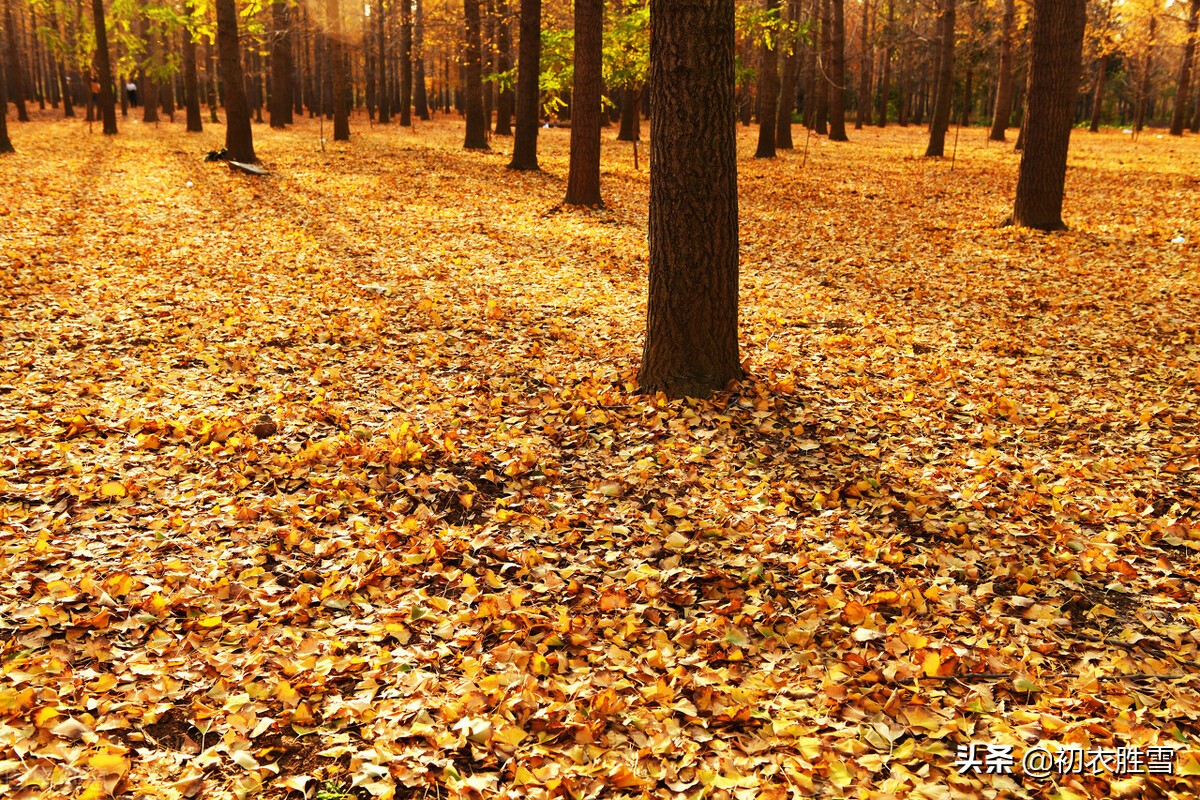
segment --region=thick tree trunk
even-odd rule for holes
[[[519,31],[519,44],[516,101],[516,121],[513,154],[509,167],[516,170],[535,170],[539,168],[537,154],[537,141],[539,126],[540,94],[539,88],[540,56],[541,0],[521,0]]]
[[[1061,217],[1069,141],[1080,74],[1083,35],[1086,21],[1086,0],[1035,0],[1032,30],[1031,69],[1024,125],[1024,147],[1020,164],[1012,222],[1016,225],[1049,231],[1065,228]]]
[[[13,95],[12,100],[16,107],[18,121],[24,122],[29,120],[26,104],[26,92],[17,41],[18,35],[15,27],[12,9],[12,0],[4,0],[4,25],[6,36],[8,67],[8,81],[12,83]]]
[[[1000,52],[996,96],[989,139],[993,141],[1006,141],[1005,133],[1010,121],[1012,111],[1014,88],[1013,66],[1015,22],[1015,0],[1005,0],[1003,19],[1000,38]]]
[[[862,17],[860,29],[860,57],[859,94],[855,128],[862,129],[864,125],[871,125],[871,96],[872,70],[874,58],[870,42],[870,17],[871,5],[870,0],[863,0]]]
[[[775,139],[776,149],[793,149],[794,145],[792,135],[792,116],[795,109],[800,67],[800,46],[795,37],[789,36],[784,41],[782,69]],[[788,8],[787,21],[794,24],[799,22],[799,0],[788,0]]]
[[[1103,105],[1103,93],[1109,57],[1105,56],[1097,60],[1096,67],[1096,74],[1093,86],[1091,119],[1089,129],[1092,133],[1099,132]]]
[[[103,133],[107,135],[117,135],[115,99],[113,93],[113,80],[107,38],[107,32],[103,0],[93,0],[93,14],[96,49],[95,62],[100,86],[98,100],[99,112],[103,121]]]
[[[663,391],[672,395],[708,395],[742,376],[738,348],[738,210],[736,169],[734,0],[650,0],[654,31],[650,41],[652,121],[649,220],[650,264],[646,338],[637,382],[644,392]]]
[[[778,51],[776,44],[779,36],[767,36],[761,46],[758,91],[758,113],[759,135],[755,158],[775,158],[775,138],[777,123],[778,94],[780,90],[778,74]],[[766,0],[766,9],[768,13],[777,12],[780,4],[779,0]]]
[[[416,0],[415,7],[414,49],[413,56],[415,65],[414,70],[414,99],[416,113],[421,120],[430,120],[430,114],[426,83],[424,40],[424,23],[423,0]]]
[[[845,64],[845,25],[844,0],[831,0],[831,78],[829,112],[830,120],[829,141],[848,141],[845,126],[845,103],[847,82]]]
[[[226,135],[225,148],[232,159],[240,162],[253,163],[257,161],[254,150],[250,114],[246,96],[238,40],[238,21],[235,0],[216,0],[217,40],[221,81],[224,93],[226,116]],[[102,0],[94,0],[97,4]]]
[[[1189,87],[1195,54],[1198,24],[1200,24],[1200,0],[1191,0],[1187,25],[1187,37],[1181,62],[1174,107],[1170,129],[1170,134],[1174,136],[1182,136],[1186,122],[1188,101],[1190,97]]]
[[[464,0],[466,32],[465,62],[466,82],[465,80],[466,128],[464,149],[489,149],[487,138],[487,126],[484,111],[482,79],[482,58],[480,0]]]
[[[575,0],[574,63],[574,83],[572,89],[572,107],[569,168],[565,203],[571,205],[602,206],[600,187],[602,60],[602,45],[604,0]]]
[[[270,53],[271,90],[270,94],[269,113],[270,127],[281,128],[293,122],[292,101],[292,54],[290,9],[287,3],[277,0],[271,7],[272,31]]]
[[[508,0],[498,0],[497,5],[498,17],[497,24],[497,72],[505,73],[512,69],[511,38],[511,29]],[[506,86],[499,89],[497,101],[497,112],[495,128],[495,135],[512,136],[512,119],[514,98],[512,88]]]
[[[191,132],[202,132],[202,124],[197,67],[196,43],[191,30],[191,26],[194,10],[191,0],[186,0],[185,5],[185,20],[183,28],[183,58],[184,86],[186,117],[186,131]]]
[[[945,136],[949,127],[953,94],[954,39],[955,19],[955,0],[944,0],[939,23],[938,60],[938,71],[929,142],[925,153],[926,157],[944,157]]]
[[[411,0],[401,0],[401,41],[400,64],[400,125],[406,127],[412,127],[412,92],[413,82],[412,59],[412,27]]]

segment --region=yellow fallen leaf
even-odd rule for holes
[[[941,664],[939,654],[935,652],[928,652],[924,658],[922,667],[925,675],[929,677],[936,677]]]
[[[108,751],[104,751],[95,754],[89,758],[88,763],[90,767],[102,776],[122,776],[129,770],[129,761],[125,756]]]
[[[108,481],[102,485],[100,491],[102,496],[110,498],[122,498],[128,495],[127,489],[121,482],[115,481]]]

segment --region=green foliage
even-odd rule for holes
[[[315,795],[315,800],[350,800],[354,796],[339,783],[332,780],[328,780],[318,789]]]
[[[543,30],[541,34],[542,48],[541,53],[539,86],[543,99],[543,112],[550,114],[566,106],[563,96],[573,84],[573,30]]]
[[[640,88],[647,80],[649,68],[649,9],[636,0],[625,0],[619,12],[610,16],[610,25],[604,36],[603,65],[603,79],[608,88]]]

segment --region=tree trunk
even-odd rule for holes
[[[8,85],[7,75],[5,69],[0,69],[0,154],[13,153],[15,150],[9,137],[7,125]],[[5,20],[5,29],[7,32],[7,20]]]
[[[1200,133],[1200,87],[1197,87],[1196,100],[1191,124],[1189,129],[1191,133]]]
[[[795,36],[789,36],[785,39],[780,38],[785,44],[783,51],[783,65],[780,88],[775,139],[776,149],[793,149],[794,145],[792,135],[792,116],[795,109],[800,67],[800,46]],[[799,24],[799,0],[788,0],[787,22],[795,24]]]
[[[870,42],[870,13],[871,7],[870,0],[863,0],[862,16],[860,34],[860,68],[859,95],[855,128],[862,129],[864,125],[871,125],[871,88],[872,70],[874,58]]]
[[[780,90],[778,74],[778,50],[775,45],[779,38],[777,34],[765,37],[760,50],[760,64],[758,90],[758,111],[759,135],[755,158],[775,158],[775,138],[777,123],[778,94]],[[768,15],[779,10],[780,0],[766,0],[766,8]]]
[[[464,0],[466,31],[465,63],[466,79],[465,83],[466,129],[464,148],[490,150],[487,139],[487,126],[484,111],[482,79],[482,58],[480,0]]]
[[[845,64],[845,25],[844,0],[831,0],[831,78],[829,110],[830,122],[829,141],[848,141],[845,126],[845,103],[847,82]]]
[[[650,147],[649,290],[646,337],[638,380],[642,392],[663,391],[671,395],[707,395],[742,377],[738,348],[738,210],[736,165],[734,0],[650,0],[652,25],[650,88],[654,129]]]
[[[1006,138],[1005,133],[1011,117],[1014,88],[1013,65],[1014,53],[1015,13],[1015,0],[1005,0],[1003,19],[1000,40],[1000,53],[996,95],[991,128],[989,134],[989,140],[1003,142]]]
[[[1035,0],[1033,19],[1030,76],[1024,124],[1025,141],[1020,164],[1012,222],[1016,225],[1049,231],[1066,228],[1061,218],[1069,140],[1080,75],[1083,36],[1086,20],[1086,0]]]
[[[217,40],[221,81],[223,87],[226,113],[226,138],[225,147],[231,159],[245,163],[253,163],[258,161],[254,151],[249,107],[247,102],[238,42],[238,21],[235,0],[216,0]],[[102,0],[93,0],[98,4]]]
[[[416,0],[415,7],[414,49],[413,55],[415,66],[414,76],[415,84],[414,100],[416,113],[421,120],[430,120],[430,114],[426,83],[424,40],[424,23],[423,0]]]
[[[197,68],[196,45],[191,28],[194,12],[191,0],[186,0],[184,7],[183,43],[182,47],[183,55],[184,86],[186,115],[186,131],[191,132],[202,132],[202,125]]]
[[[93,0],[93,13],[96,48],[95,62],[100,86],[98,99],[99,111],[103,121],[103,133],[107,135],[117,135],[115,100],[113,93],[113,81],[108,46],[103,0]]]
[[[378,73],[376,79],[378,106],[378,120],[380,124],[389,124],[391,119],[390,102],[388,88],[388,63],[386,43],[386,14],[383,0],[376,0],[373,12],[375,30]]]
[[[926,157],[944,157],[945,136],[949,126],[953,93],[954,34],[955,24],[955,0],[944,0],[939,25],[938,58],[938,72],[929,142],[925,153]]]
[[[271,128],[281,128],[293,122],[292,101],[292,54],[290,9],[287,3],[277,0],[272,6],[272,32],[270,54],[271,91],[269,113]]]
[[[344,44],[340,4],[339,0],[327,0],[326,5],[327,20],[331,33],[326,38],[326,70],[330,76],[330,96],[333,119],[333,141],[350,141],[350,133],[348,107],[346,94],[347,80],[345,60],[343,52]]]
[[[413,83],[412,60],[412,27],[411,0],[401,0],[401,41],[400,64],[400,125],[406,127],[412,127],[412,87]]]
[[[508,0],[498,0],[497,7],[499,18],[497,22],[497,72],[506,73],[512,68],[511,57],[511,30]],[[498,93],[495,135],[512,136],[513,92],[511,86],[502,86]]]
[[[1174,107],[1170,129],[1170,134],[1174,136],[1182,136],[1186,121],[1187,104],[1190,96],[1189,87],[1196,46],[1198,23],[1200,23],[1200,0],[1191,0],[1187,25],[1187,37],[1181,62]]]
[[[1096,74],[1093,87],[1092,100],[1092,110],[1089,130],[1094,133],[1099,132],[1102,113],[1103,99],[1103,93],[1108,61],[1108,56],[1103,56],[1096,61]]]
[[[620,126],[617,137],[618,141],[627,141],[631,142],[640,140],[640,122],[639,105],[640,95],[637,88],[627,86],[621,93]]]
[[[893,57],[894,41],[894,22],[895,0],[888,0],[888,6],[884,39],[885,46],[881,68],[879,95],[877,114],[877,125],[881,128],[886,127],[890,98],[891,64]]]
[[[827,121],[829,113],[831,86],[831,74],[830,65],[832,57],[831,16],[831,0],[820,0],[820,51],[817,63],[817,95],[814,130],[819,135],[826,135],[828,131]]]
[[[574,82],[571,95],[572,105],[569,170],[565,203],[571,205],[602,206],[600,187],[602,59],[602,44],[604,0],[575,0],[574,63]]]
[[[516,101],[516,121],[513,154],[509,167],[515,170],[539,170],[537,154],[537,139],[539,127],[540,93],[539,89],[540,57],[541,0],[521,0],[519,31],[519,44]]]
[[[808,14],[808,35],[805,39],[804,46],[803,88],[802,121],[807,128],[811,129],[815,123],[817,90],[819,74],[818,59],[819,41],[815,35],[818,29],[820,10],[819,0],[810,0],[806,10]]]
[[[12,83],[13,95],[12,99],[17,109],[17,119],[21,122],[29,121],[25,97],[26,93],[17,42],[17,36],[12,9],[12,0],[4,0],[4,25],[6,34],[8,63],[8,81]]]

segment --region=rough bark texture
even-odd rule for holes
[[[991,127],[988,138],[993,141],[1006,141],[1005,133],[1008,126],[1012,111],[1014,88],[1013,65],[1013,42],[1015,26],[1015,0],[1005,0],[1003,19],[1000,37],[1000,55],[998,68],[997,87]]]
[[[1023,130],[1024,140],[1012,221],[1015,225],[1045,230],[1065,229],[1061,216],[1069,141],[1079,83],[1086,12],[1085,0],[1035,0],[1032,33],[1030,77]]]
[[[848,141],[845,125],[845,105],[847,81],[845,63],[845,27],[844,0],[831,0],[830,8],[831,28],[830,92],[829,109],[829,141]]]
[[[642,391],[663,391],[672,395],[707,395],[742,377],[737,340],[738,294],[738,218],[736,169],[734,0],[651,0],[651,113],[652,121],[649,220],[650,264],[646,338],[638,381]]]
[[[516,119],[513,154],[509,167],[516,170],[535,170],[539,168],[537,154],[540,96],[539,88],[540,56],[541,0],[521,0],[519,32],[519,45],[516,102]]]
[[[186,131],[191,132],[202,132],[202,120],[198,79],[196,43],[189,25],[185,23],[182,30],[183,44],[184,100],[186,119]],[[190,22],[194,10],[191,2],[185,2],[185,16]]]
[[[758,111],[759,135],[755,158],[775,158],[775,138],[777,123],[778,94],[780,89],[778,74],[778,50],[776,46],[776,36],[766,38],[760,48],[758,98]],[[767,13],[779,11],[779,0],[766,0]]]
[[[217,36],[219,67],[226,111],[226,137],[225,148],[233,160],[248,163],[257,162],[254,150],[249,107],[246,99],[238,41],[238,24],[235,0],[216,0]],[[93,0],[98,4],[102,0]]]
[[[423,0],[416,0],[415,7],[414,45],[413,49],[414,67],[414,100],[416,113],[421,120],[430,120],[430,114],[426,83],[424,40],[424,21]]]
[[[574,84],[572,88],[572,107],[569,170],[565,203],[572,205],[598,206],[602,204],[600,184],[602,62],[603,0],[575,0],[574,63]]]
[[[925,153],[926,157],[944,157],[945,138],[950,122],[953,88],[954,36],[956,8],[954,0],[944,0],[939,21],[938,70],[929,142]]]
[[[1170,134],[1174,136],[1182,136],[1187,116],[1187,105],[1189,97],[1189,87],[1195,54],[1198,24],[1200,24],[1200,0],[1191,0],[1187,25],[1187,37],[1181,62],[1174,107],[1170,129]]]
[[[504,73],[512,69],[511,42],[511,24],[508,4],[507,0],[497,0],[497,43],[496,68],[498,72]],[[514,104],[514,95],[511,87],[501,87],[498,92],[495,131],[495,135],[512,136],[512,119]]]
[[[272,5],[272,33],[270,55],[271,90],[269,114],[271,128],[281,128],[293,122],[292,81],[292,53],[290,8],[286,2],[278,1]]]
[[[12,9],[12,0],[4,0],[4,27],[6,34],[8,80],[12,82],[14,95],[12,99],[17,109],[17,120],[23,122],[29,120],[25,99],[26,94],[17,43],[18,33],[15,27]]]
[[[860,130],[865,125],[871,125],[871,106],[870,99],[873,61],[874,57],[870,42],[870,33],[871,5],[870,0],[863,0],[862,15],[860,30],[860,59],[859,94],[855,128]]]
[[[464,149],[489,149],[487,138],[487,122],[484,111],[482,77],[482,60],[480,0],[464,0],[466,35],[466,45],[464,49],[465,69],[465,103],[466,129]]]
[[[103,121],[102,132],[107,135],[117,135],[115,99],[113,93],[113,81],[107,39],[107,33],[103,0],[93,0],[93,15],[96,44],[96,53],[95,62],[100,86],[99,97],[100,114]]]

